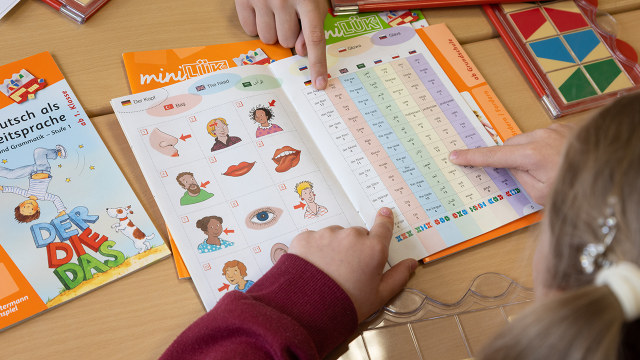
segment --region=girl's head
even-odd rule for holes
[[[274,116],[272,110],[267,107],[259,105],[251,110],[250,118],[263,126],[268,126]]]
[[[589,275],[581,267],[580,256],[587,244],[602,244],[605,236],[599,219],[605,218],[608,206],[612,208],[617,219],[617,232],[606,252],[607,258],[614,261],[628,261],[640,266],[640,95],[625,96],[604,109],[590,121],[581,127],[567,144],[557,180],[545,213],[540,240],[534,261],[534,278],[539,304],[523,315],[484,348],[481,359],[614,359],[620,354],[633,350],[621,345],[627,337],[639,335],[640,321],[625,324],[623,313],[619,302],[607,286],[597,287],[593,284],[598,268]],[[609,199],[616,199],[612,206]]]

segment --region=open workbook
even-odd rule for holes
[[[540,209],[506,169],[459,167],[448,162],[450,150],[497,145],[500,140],[490,123],[479,119],[412,27],[406,24],[327,46],[330,79],[326,91],[319,91],[310,86],[307,58],[293,56],[265,66],[246,66],[224,70],[154,90],[111,100],[113,107],[207,309],[229,290],[245,291],[279,259],[297,233],[333,225],[371,226],[377,210],[385,205],[395,212],[395,227],[389,255],[390,266],[408,257],[419,259],[465,242]]]

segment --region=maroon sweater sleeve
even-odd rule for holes
[[[320,359],[346,339],[356,330],[358,321],[355,308],[349,297],[337,283],[314,265],[295,255],[285,253],[270,270],[245,293],[238,291],[231,291],[223,297],[214,308],[191,325],[172,343],[162,356],[160,360],[185,359]]]

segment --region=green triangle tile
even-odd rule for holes
[[[586,65],[584,67],[587,72],[601,92],[604,92],[618,76],[622,71],[615,61],[612,59],[608,59],[606,60],[597,62]]]
[[[570,102],[583,99],[588,97],[597,95],[598,94],[589,81],[583,71],[578,67],[575,72],[558,88],[567,102]]]

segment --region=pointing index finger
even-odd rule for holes
[[[325,88],[327,83],[326,42],[324,32],[324,19],[327,13],[326,4],[322,5],[317,2],[306,2],[299,11],[303,34],[308,54],[309,66],[311,74],[311,79],[314,87],[320,90]]]
[[[388,246],[390,243],[393,232],[394,224],[394,216],[392,211],[388,208],[384,207],[379,210],[377,214],[373,225],[369,233],[369,236],[374,237]]]
[[[449,158],[451,162],[457,165],[466,165],[482,167],[509,168],[520,168],[527,159],[527,149],[525,145],[504,145],[497,146],[460,150],[455,150],[451,152]]]

